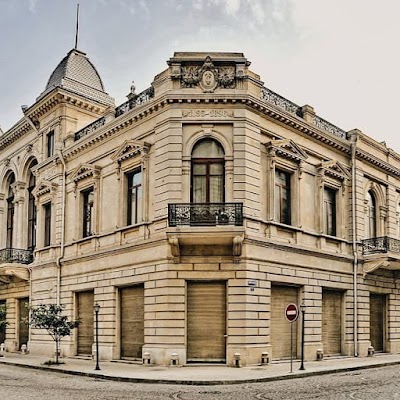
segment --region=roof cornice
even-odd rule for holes
[[[25,118],[23,118],[9,130],[1,136],[0,137],[0,150],[4,149],[10,145],[30,131],[32,130],[32,128],[28,121],[27,122]]]

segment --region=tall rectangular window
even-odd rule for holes
[[[93,235],[93,212],[94,194],[93,187],[82,192],[83,208],[83,222],[82,229],[83,237],[87,237]]]
[[[323,232],[328,235],[336,236],[336,190],[325,186],[324,191],[324,221]]]
[[[46,136],[46,143],[47,153],[47,157],[51,157],[54,153],[54,149],[55,137],[54,131],[52,129]]]
[[[140,169],[139,169],[125,175],[127,176],[127,225],[136,224],[141,221],[142,211],[142,173]]]
[[[44,246],[50,246],[51,242],[51,202],[50,202],[43,205],[44,213]]]
[[[285,171],[280,170],[276,169],[275,172],[275,220],[278,222],[290,225],[291,223],[291,195],[290,184],[291,174]]]

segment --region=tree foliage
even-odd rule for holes
[[[29,323],[33,328],[40,329],[45,329],[53,339],[56,345],[56,364],[58,364],[59,350],[59,344],[62,338],[71,334],[71,331],[79,326],[79,319],[70,322],[65,315],[62,315],[63,307],[55,304],[41,304],[38,306],[30,308],[30,318]]]
[[[8,324],[9,326],[9,324],[6,319],[6,305],[4,304],[0,304],[0,333],[6,332],[5,331]]]

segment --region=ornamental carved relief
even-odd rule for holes
[[[236,71],[234,66],[221,66],[216,68],[210,56],[207,56],[202,66],[197,66],[191,65],[182,67],[180,76],[181,80],[181,86],[184,88],[193,88],[199,86],[205,92],[213,92],[218,87],[229,89],[234,89],[236,86]]]

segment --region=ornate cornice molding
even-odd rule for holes
[[[356,154],[358,158],[368,162],[376,167],[377,167],[395,176],[400,176],[400,169],[395,167],[388,163],[378,158],[362,149],[356,149]]]
[[[18,123],[8,131],[0,137],[0,150],[4,149],[26,134],[27,133],[29,133],[32,129],[31,125],[25,120],[21,119],[19,123]]]

